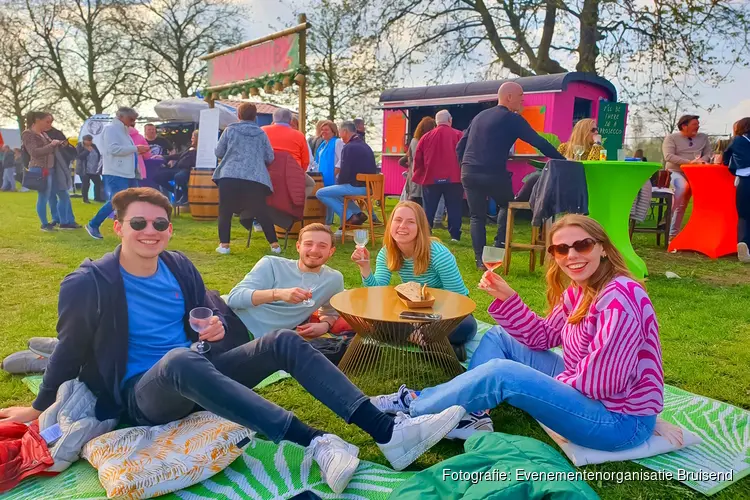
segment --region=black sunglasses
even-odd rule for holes
[[[597,243],[598,242],[591,238],[587,238],[582,240],[576,241],[571,245],[566,244],[550,245],[547,250],[552,256],[567,256],[571,247],[578,253],[584,255],[591,252]]]
[[[598,128],[595,127],[591,129],[591,133],[598,133]]]
[[[121,222],[128,222],[131,228],[136,231],[141,231],[145,229],[149,221],[143,217],[133,217]],[[154,229],[159,232],[162,232],[168,229],[170,224],[169,220],[167,218],[159,217],[149,222],[151,222]]]

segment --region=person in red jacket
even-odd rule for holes
[[[301,166],[303,171],[307,171],[310,162],[310,158],[308,145],[304,135],[298,130],[294,129],[290,124],[293,117],[291,110],[280,108],[273,113],[273,124],[261,127],[268,137],[271,143],[272,148],[276,151],[285,151],[291,154],[297,163]]]
[[[437,127],[422,137],[417,147],[414,160],[414,167],[412,181],[423,186],[423,200],[427,216],[432,226],[435,214],[441,197],[444,197],[448,218],[449,231],[453,241],[459,241],[461,236],[461,220],[464,189],[461,183],[461,173],[456,151],[456,147],[462,136],[462,132],[452,128],[452,117],[447,110],[442,110],[437,113],[435,118]]]

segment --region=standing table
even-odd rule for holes
[[[363,390],[367,393],[379,393],[390,390],[396,390],[402,382],[420,388],[440,383],[460,374],[463,370],[447,338],[465,317],[473,313],[476,305],[470,298],[453,292],[437,289],[427,289],[436,300],[432,308],[409,309],[399,298],[394,288],[387,286],[358,288],[341,292],[332,297],[330,303],[353,328],[356,333],[338,367]],[[441,314],[443,319],[433,322],[424,322],[399,319],[400,312],[407,310]],[[410,339],[416,331],[423,341],[420,346]]]
[[[598,221],[604,228],[615,246],[622,254],[631,272],[638,278],[644,278],[647,274],[646,264],[635,252],[630,241],[629,228],[630,211],[639,190],[655,171],[661,168],[661,164],[653,162],[617,161],[583,161],[588,193],[589,216]]]
[[[704,254],[711,258],[715,258],[737,253],[737,231],[738,217],[736,209],[736,189],[734,185],[734,177],[725,165],[704,165],[688,164],[681,167],[690,185],[693,198],[693,209],[686,226],[670,243],[669,250],[693,250]]]

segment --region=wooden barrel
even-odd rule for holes
[[[214,171],[205,169],[193,169],[190,175],[188,193],[188,199],[190,207],[190,212],[194,220],[203,221],[212,221],[218,219],[219,207],[219,193],[218,186],[213,182],[212,178]]]
[[[317,172],[308,173],[315,181],[315,186],[312,193],[306,199],[302,223],[295,223],[292,228],[289,234],[289,239],[297,239],[300,231],[301,227],[314,223],[325,223],[326,213],[326,208],[324,204],[318,200],[315,194],[318,190],[324,186],[322,174]],[[275,226],[277,238],[283,239],[285,234],[285,229],[279,226]]]

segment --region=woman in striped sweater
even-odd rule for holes
[[[386,226],[383,247],[377,255],[375,272],[371,272],[370,255],[366,248],[356,249],[351,258],[359,266],[364,286],[390,286],[393,271],[397,272],[404,283],[412,281],[433,288],[442,289],[468,296],[469,294],[460,273],[454,255],[438,240],[430,237],[430,229],[425,212],[419,204],[411,201],[402,201],[396,205]],[[469,316],[450,334],[449,339],[457,355],[462,361],[466,359],[464,344],[476,336],[477,326],[474,316]]]
[[[547,272],[549,313],[546,318],[535,315],[501,277],[489,272],[483,275],[479,286],[495,298],[488,311],[501,328],[494,328],[485,335],[471,361],[470,370],[445,384],[416,393],[403,387],[398,394],[374,398],[380,407],[397,405],[415,415],[437,412],[454,404],[462,405],[469,411],[495,407],[504,401],[525,411],[540,422],[574,443],[599,450],[618,451],[638,446],[652,435],[656,419],[663,406],[663,371],[657,321],[652,304],[644,288],[632,278],[620,254],[597,221],[581,215],[566,215],[552,227],[549,251],[554,257]],[[548,349],[559,346],[563,348],[562,356]]]

